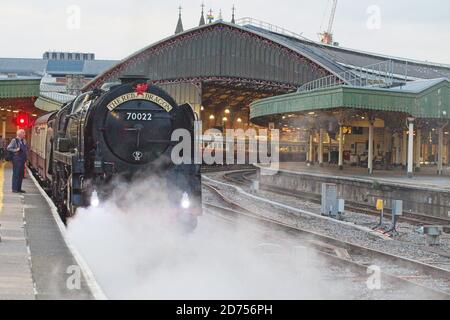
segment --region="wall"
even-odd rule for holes
[[[366,204],[375,207],[377,199],[382,199],[387,200],[387,208],[390,208],[390,200],[404,200],[403,207],[405,211],[427,214],[440,217],[449,217],[450,213],[450,192],[428,190],[424,188],[400,186],[392,183],[382,183],[378,184],[373,181],[354,178],[350,177],[346,178],[304,173],[291,173],[280,171],[275,175],[261,175],[258,168],[258,178],[261,187],[266,186],[274,186],[287,192],[308,192],[316,194],[321,194],[321,189],[322,183],[333,183],[338,185],[338,197],[350,201]]]

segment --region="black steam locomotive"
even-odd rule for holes
[[[184,129],[190,132],[192,148],[194,144],[194,123],[196,115],[189,104],[179,105],[167,93],[143,79],[123,78],[121,84],[108,84],[99,89],[82,94],[70,103],[66,104],[60,111],[48,114],[36,120],[32,128],[31,143],[30,166],[53,199],[64,221],[75,213],[77,208],[97,205],[99,200],[107,198],[112,191],[109,183],[115,176],[120,176],[129,181],[144,176],[157,176],[166,180],[171,193],[170,197],[176,205],[176,215],[184,226],[192,230],[197,225],[197,217],[202,214],[200,166],[190,163],[175,165],[171,159],[172,148],[179,142],[171,141],[173,130]]]

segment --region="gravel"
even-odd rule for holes
[[[404,300],[427,299],[427,296],[423,293],[403,288],[382,279],[380,289],[369,289],[367,282],[368,277],[367,273],[356,272],[341,265],[334,265],[333,260],[327,261],[311,252],[306,256],[292,254],[295,248],[302,244],[300,240],[279,232],[275,233],[266,226],[258,225],[252,225],[250,237],[255,237],[255,233],[266,242],[274,245],[258,251],[258,255],[266,255],[270,264],[276,263],[282,265],[285,273],[290,277],[292,282],[297,283],[303,295],[301,299],[319,299],[372,300]],[[221,223],[225,230],[231,229],[236,220],[224,219],[216,213],[212,213],[209,208],[203,219]],[[208,189],[204,189],[204,200],[213,203],[218,200],[216,195],[212,194]]]
[[[442,234],[440,247],[434,248],[425,245],[425,236],[417,232],[418,227],[405,222],[397,223],[397,230],[400,234],[392,239],[387,239],[383,237],[378,237],[373,234],[348,225],[340,224],[332,219],[327,220],[287,210],[280,212],[279,208],[263,202],[258,203],[239,193],[234,188],[219,186],[231,199],[238,201],[240,205],[253,211],[256,209],[261,215],[287,223],[292,223],[302,229],[308,230],[327,235],[334,238],[362,246],[429,264],[445,269],[450,270],[450,235]],[[263,190],[259,190],[256,195],[263,198],[299,209],[307,211],[320,216],[320,205],[290,196]],[[352,212],[345,212],[343,220],[357,226],[361,226],[369,229],[378,224],[379,218],[365,214]],[[223,172],[219,172],[206,175],[215,180],[231,184],[223,178]],[[239,185],[245,191],[251,193],[250,187]],[[385,224],[391,223],[386,218]]]
[[[271,219],[295,226],[301,229],[325,235],[336,239],[390,254],[429,264],[443,269],[450,270],[450,259],[445,256],[448,252],[448,236],[444,235],[439,249],[429,247],[425,245],[424,236],[416,232],[417,227],[403,222],[397,225],[400,235],[393,239],[374,232],[369,228],[379,223],[376,217],[346,211],[344,224],[336,220],[320,216],[320,206],[316,204],[293,197],[267,191],[260,190],[255,195],[275,202],[280,203],[304,210],[313,214],[305,214],[295,211],[281,208],[263,201],[257,201],[240,192],[231,186],[227,186],[207,181],[219,189],[225,196],[252,212]],[[408,270],[393,266],[385,261],[375,261],[371,258],[351,254],[355,262],[365,265],[376,265],[380,267],[382,272],[402,276],[415,283],[450,293],[450,279],[438,279],[414,273]],[[223,173],[213,173],[208,175],[211,179],[229,184],[231,183],[223,179]],[[214,197],[209,190],[204,189],[204,201],[214,201]],[[238,186],[246,192],[251,193],[250,187]],[[416,291],[412,296],[416,298],[422,294]],[[398,288],[392,292],[398,292]]]

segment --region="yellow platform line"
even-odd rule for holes
[[[1,214],[3,209],[3,205],[4,181],[4,170],[5,164],[4,162],[0,164],[0,214]]]

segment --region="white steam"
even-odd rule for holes
[[[326,267],[313,256],[300,248],[296,248],[288,241],[279,245],[272,245],[273,241],[260,233],[252,226],[243,223],[233,226],[207,214],[199,219],[199,224],[194,234],[184,235],[177,232],[171,216],[171,196],[174,190],[168,190],[159,178],[151,178],[132,184],[118,183],[112,198],[96,207],[80,210],[68,226],[69,236],[90,266],[98,282],[108,297],[114,299],[317,299],[346,298],[346,292],[338,287],[335,280],[331,280]]]

